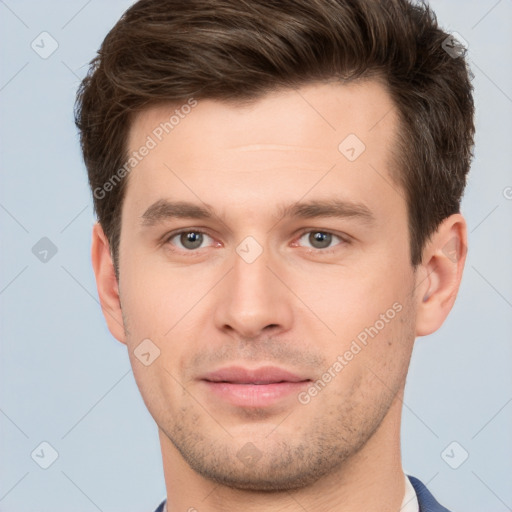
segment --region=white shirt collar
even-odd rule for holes
[[[405,476],[405,494],[400,508],[400,512],[419,512],[419,505],[417,497],[415,490],[406,474]]]

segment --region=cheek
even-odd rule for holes
[[[162,317],[162,309],[167,306],[163,303],[166,298],[160,289],[154,287],[151,282],[136,279],[136,275],[131,275],[130,279],[120,283],[120,294],[124,317],[129,336],[133,342],[140,338],[158,338],[163,334]]]
[[[411,355],[415,337],[414,324],[415,320],[413,302],[405,296],[401,301],[395,301],[391,308],[387,309],[374,324],[364,329],[363,334],[366,343],[362,360],[370,379],[377,386],[384,386],[394,390],[406,375]]]
[[[409,294],[413,284],[403,273],[389,274],[378,272],[372,274],[356,275],[355,273],[339,272],[337,283],[324,281],[321,294],[309,295],[311,308],[335,334],[318,340],[330,366],[341,360],[343,368],[337,375],[336,380],[341,391],[354,382],[361,378],[368,393],[372,389],[384,386],[396,390],[406,374],[414,341],[414,304]]]
[[[134,259],[126,258],[120,273],[120,293],[123,310],[131,333],[149,337],[154,336],[161,338],[191,309],[201,296],[202,287],[196,278],[192,279],[182,271],[152,263],[148,264],[150,257],[145,263],[141,263]]]
[[[391,324],[395,324],[397,319],[404,315],[404,304],[408,297],[410,286],[405,275],[390,269],[386,272],[376,265],[368,265],[363,269],[329,265],[312,272],[289,275],[288,279],[301,302],[294,301],[297,307],[306,307],[304,319],[311,317],[311,311],[326,326],[336,338],[336,345],[342,346],[359,336],[362,342],[372,334],[383,332],[389,333]]]
[[[121,273],[120,293],[124,319],[127,331],[127,342],[135,377],[146,393],[158,395],[157,390],[161,388],[173,388],[173,379],[166,370],[179,379],[183,376],[186,363],[202,348],[201,343],[208,338],[207,331],[211,329],[211,324],[206,324],[211,317],[208,298],[204,295],[211,287],[206,275],[191,275],[191,270],[172,268],[166,265],[151,264],[137,265],[135,260],[131,261],[126,257]],[[133,355],[149,339],[157,348],[158,357],[150,368],[155,367],[149,372]],[[155,389],[145,389],[151,385]]]
[[[404,385],[414,342],[413,320],[412,312],[408,304],[404,302],[403,309],[383,326],[379,323],[374,328],[361,331],[365,337],[353,338],[343,355],[345,360],[351,359],[346,364],[341,374],[337,389],[340,399],[349,397],[363,418],[369,414],[366,408],[372,408],[376,411],[381,410],[384,404],[389,404]],[[360,404],[366,404],[362,409]]]

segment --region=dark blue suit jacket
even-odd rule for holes
[[[419,505],[420,512],[450,512],[450,511],[438,503],[422,482],[415,477],[409,476],[409,479],[414,488],[416,492]],[[163,512],[164,508],[165,500],[158,507],[155,512]]]
[[[450,511],[438,503],[422,482],[416,478],[408,475],[408,477],[416,492],[419,505],[420,512],[450,512]]]

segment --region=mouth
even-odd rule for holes
[[[269,406],[297,394],[310,383],[311,379],[290,372],[281,368],[268,366],[255,369],[250,369],[234,366],[215,371],[207,374],[200,379],[205,384],[208,391],[216,398],[235,406],[252,408]]]

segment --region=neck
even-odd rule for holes
[[[346,461],[334,472],[301,489],[268,492],[233,489],[204,478],[191,469],[165,434],[159,430],[167,495],[167,511],[172,512],[182,510],[202,512],[232,512],[242,510],[249,512],[302,512],[306,510],[314,510],[318,512],[336,511],[351,512],[364,512],[368,510],[378,510],[382,512],[398,512],[405,492],[404,475],[401,465],[400,440],[400,423],[403,392],[399,392],[386,416],[377,430],[361,449]]]

